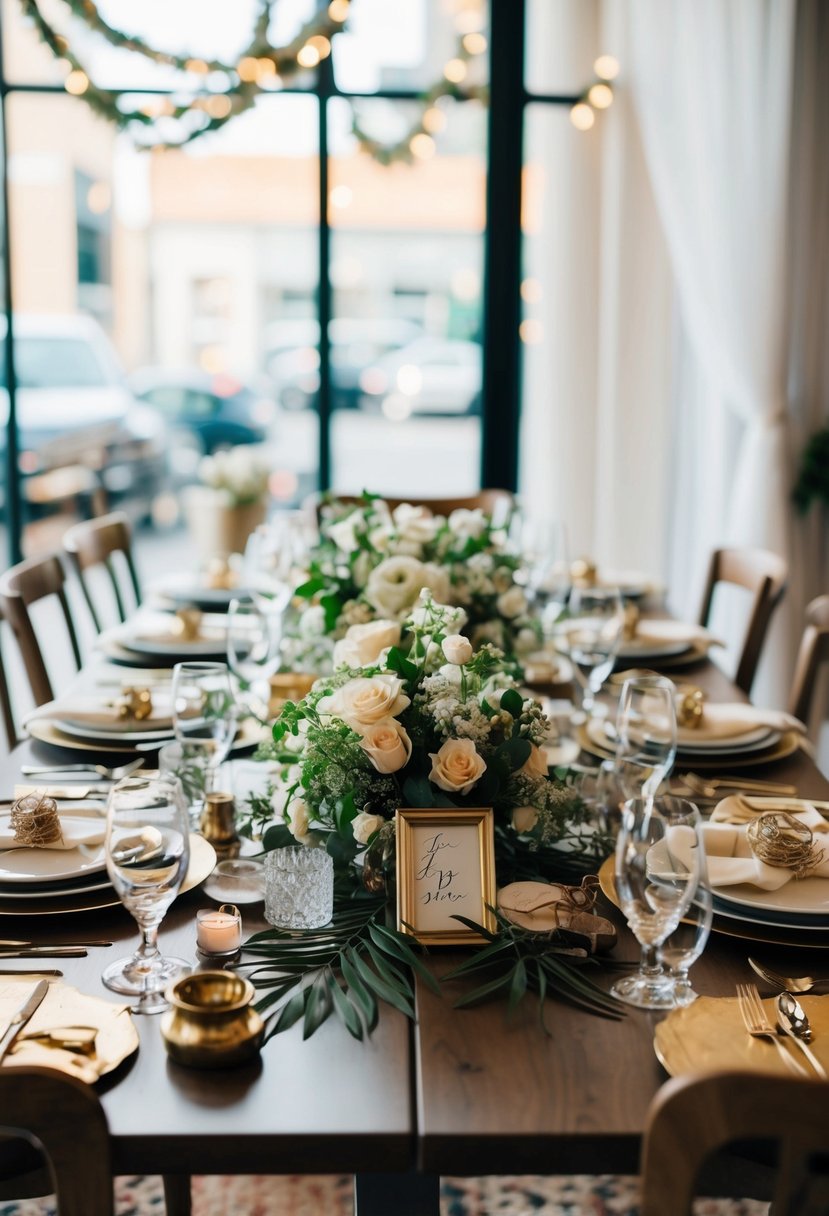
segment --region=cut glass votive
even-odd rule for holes
[[[276,927],[297,929],[304,928],[319,928],[329,923],[333,914],[333,860],[325,850],[303,846],[290,846],[275,849],[265,854],[265,919]]]

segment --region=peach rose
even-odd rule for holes
[[[441,747],[437,753],[430,753],[432,767],[429,777],[438,787],[447,791],[467,794],[486,770],[486,763],[478,753],[472,740],[468,739],[448,739]]]
[[[404,727],[392,717],[388,717],[367,727],[361,732],[363,736],[361,746],[378,772],[387,774],[396,772],[408,763],[412,750],[412,743]]]
[[[513,810],[512,817],[512,826],[515,831],[519,833],[528,833],[534,828],[538,819],[538,812],[537,808],[527,805]]]
[[[360,733],[368,726],[379,722],[386,717],[397,717],[410,703],[410,699],[402,692],[403,682],[399,677],[384,673],[369,677],[359,677],[351,680],[332,694],[319,700],[318,709],[321,714],[339,717]]]
[[[519,771],[533,778],[548,778],[548,767],[545,755],[542,749],[535,745],[531,745],[532,749],[530,755],[527,760]]]

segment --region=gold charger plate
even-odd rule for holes
[[[747,1034],[739,1011],[737,999],[700,996],[689,1006],[671,1011],[654,1029],[654,1051],[670,1076],[698,1072],[743,1070],[791,1075],[772,1042],[753,1038]],[[829,1070],[829,999],[822,996],[800,996],[799,1000],[811,1022],[814,1034],[811,1046],[818,1058]],[[769,1020],[774,1024],[776,1018],[774,997],[762,1002]],[[787,1048],[801,1061],[797,1047]]]
[[[766,944],[781,945],[803,949],[807,948],[826,949],[829,944],[829,929],[824,933],[813,931],[806,933],[798,933],[797,927],[787,928],[721,917],[715,914],[712,921],[712,932],[725,936]],[[602,864],[598,871],[598,876],[601,890],[610,903],[619,908],[619,903],[615,886],[615,858],[612,854]]]
[[[110,1072],[138,1049],[139,1039],[128,1005],[118,1004],[88,995],[61,983],[51,983],[46,996],[3,1062],[3,1067],[22,1067],[39,1066],[57,1069],[91,1084],[100,1077]],[[31,1033],[69,1026],[86,1026],[98,1028],[93,1053],[88,1055],[26,1039]],[[21,981],[0,984],[0,1022],[5,1025],[21,1002]]]
[[[677,763],[678,767],[691,766],[695,769],[716,772],[729,772],[734,768],[753,768],[776,762],[793,754],[800,747],[803,736],[796,731],[787,731],[782,733],[777,743],[764,750],[738,755],[731,753],[727,756],[699,756],[695,753],[691,758],[685,752]],[[615,750],[595,742],[589,735],[584,724],[578,727],[576,738],[583,751],[603,759],[615,759]]]
[[[26,723],[25,729],[31,737],[41,742],[66,749],[121,755],[135,751],[135,742],[120,743],[98,740],[83,739],[62,731],[51,718],[34,718]],[[268,737],[268,728],[257,721],[245,719],[239,729],[230,750],[233,752],[254,746]],[[163,746],[166,740],[158,741],[158,748]]]
[[[45,895],[42,899],[20,900],[4,900],[0,895],[0,916],[35,916],[58,915],[98,910],[118,906],[122,903],[111,886],[102,890],[90,892],[70,892],[64,895],[56,894]],[[216,862],[216,852],[212,845],[201,835],[190,833],[190,860],[187,873],[178,894],[183,894],[195,888],[211,874]]]

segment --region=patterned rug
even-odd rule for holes
[[[528,1176],[501,1178],[443,1178],[441,1185],[441,1216],[638,1216],[638,1179],[631,1177],[600,1175],[556,1177]],[[197,1177],[193,1179],[193,1216],[353,1216],[352,1179],[348,1176],[286,1176],[272,1177],[242,1176],[238,1177]],[[164,1216],[164,1195],[160,1177],[123,1177],[116,1180],[117,1216]],[[766,1216],[768,1205],[754,1201],[699,1200],[694,1207],[695,1216]],[[51,1198],[0,1204],[0,1216],[55,1216],[56,1208]]]

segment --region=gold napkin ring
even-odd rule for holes
[[[702,724],[704,712],[705,695],[702,689],[693,685],[680,685],[677,688],[676,707],[677,724],[682,727],[693,729],[698,729]]]
[[[182,639],[188,641],[196,640],[199,636],[201,626],[202,612],[196,608],[181,608],[176,611],[177,632]]]
[[[132,718],[141,721],[151,716],[153,706],[151,690],[145,687],[135,687],[129,686],[124,688],[121,697],[115,702],[119,718],[124,719]]]
[[[636,604],[629,602],[624,605],[623,614],[623,618],[622,637],[624,642],[631,642],[635,640],[640,619],[640,610]]]
[[[751,850],[758,859],[772,866],[791,869],[797,878],[805,877],[822,862],[825,852],[815,846],[812,830],[789,813],[780,811],[761,814],[746,827],[746,836]]]

